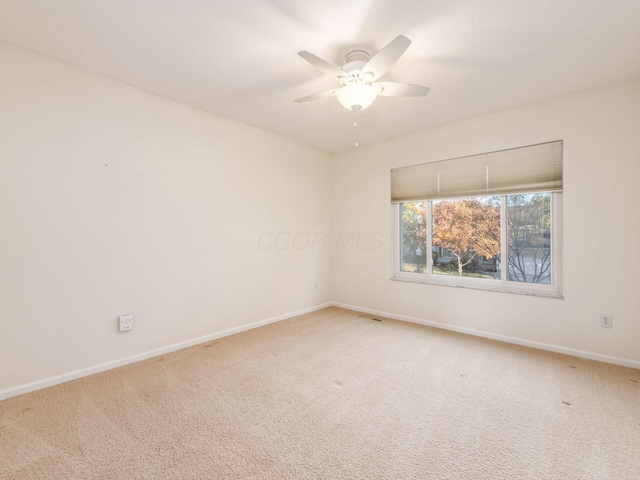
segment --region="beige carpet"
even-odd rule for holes
[[[550,479],[640,479],[640,371],[500,343],[396,321],[376,322],[335,307],[26,395],[0,402],[0,478],[7,479]]]

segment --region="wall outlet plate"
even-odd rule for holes
[[[119,317],[119,331],[122,332],[128,331],[132,329],[133,327],[133,318],[134,318],[133,314],[126,314],[128,315],[123,315]]]
[[[600,326],[604,328],[612,328],[612,315],[610,314],[605,314],[601,313],[600,316]]]

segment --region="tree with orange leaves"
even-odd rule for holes
[[[480,199],[444,200],[433,203],[433,244],[449,249],[457,259],[458,267],[458,275],[462,276],[463,268],[472,262],[476,255],[492,258],[500,253],[500,216],[499,197],[496,201],[493,197]]]

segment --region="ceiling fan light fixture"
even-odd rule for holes
[[[359,111],[366,108],[372,104],[376,98],[379,91],[372,85],[360,83],[348,85],[338,90],[337,97],[340,103],[348,110]]]

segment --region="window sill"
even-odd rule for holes
[[[502,284],[485,285],[480,282],[491,282],[491,280],[482,280],[475,282],[467,278],[460,282],[457,277],[450,279],[438,279],[422,274],[409,274],[407,275],[397,274],[389,279],[393,281],[450,287],[489,291],[493,292],[542,297],[558,299],[564,299],[563,295],[552,287],[530,288],[525,289],[506,286]]]

